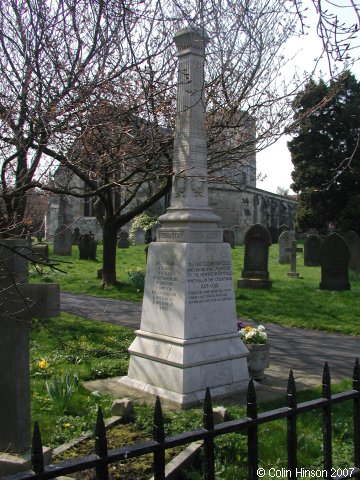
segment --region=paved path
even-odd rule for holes
[[[301,389],[321,384],[322,371],[325,362],[329,363],[332,380],[337,381],[343,378],[351,377],[355,358],[360,357],[360,337],[355,337],[296,328],[286,327],[266,322],[266,328],[271,344],[271,367],[266,371],[267,377],[262,383],[262,397],[267,398],[266,392],[270,397],[285,393],[289,369],[293,370],[296,381],[297,388]],[[79,295],[67,293],[61,293],[61,310],[84,317],[108,322],[136,329],[140,327],[141,304],[85,295]],[[101,388],[100,383],[94,382],[94,389]]]

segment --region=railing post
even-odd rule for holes
[[[203,413],[203,425],[209,434],[204,441],[204,480],[215,480],[215,463],[214,440],[213,434],[214,428],[214,422],[212,404],[210,392],[209,388],[207,387],[205,395]]]
[[[164,427],[164,422],[161,404],[159,397],[157,395],[155,404],[153,422],[153,438],[158,444],[163,444],[165,440]],[[154,452],[154,480],[165,480],[165,449],[166,448],[162,447]]]
[[[248,476],[249,480],[257,480],[258,478],[257,469],[258,471],[258,428],[256,422],[255,425],[247,428],[248,452]],[[249,381],[247,396],[247,416],[252,419],[257,420],[257,405],[256,396],[253,379]]]
[[[44,464],[43,449],[41,435],[39,426],[37,421],[35,420],[32,440],[31,457],[32,468],[35,473],[44,473]]]
[[[332,460],[332,433],[331,412],[332,408],[330,402],[328,405],[323,407],[323,437],[324,459],[324,469],[326,472],[326,478],[331,478]],[[325,362],[323,373],[322,384],[322,396],[326,399],[331,400],[331,386],[330,371],[327,362]]]
[[[354,439],[354,466],[360,468],[360,398],[353,398],[353,417]],[[353,372],[353,390],[360,391],[360,367],[358,357],[355,361]]]
[[[95,452],[97,456],[98,456],[105,461],[96,468],[96,480],[108,480],[109,475],[108,472],[108,465],[106,462],[108,454],[107,443],[106,431],[104,422],[103,417],[102,409],[99,407],[97,416],[97,420],[95,430]]]
[[[292,369],[290,370],[287,389],[287,406],[295,411],[287,418],[287,442],[288,464],[288,476],[289,480],[297,478],[296,474],[297,464],[297,416],[296,409],[297,405],[296,394],[296,387]]]

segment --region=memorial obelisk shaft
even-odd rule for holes
[[[171,205],[159,219],[162,225],[157,232],[157,242],[149,245],[141,325],[136,338],[129,350],[130,358],[128,376],[121,379],[121,383],[158,395],[185,408],[196,404],[204,398],[206,387],[210,387],[213,398],[245,390],[248,382],[247,356],[248,352],[241,340],[237,331],[230,246],[222,242],[222,231],[217,225],[219,219],[208,205],[207,180],[207,165],[204,98],[204,54],[205,40],[198,31],[188,28],[178,32],[174,38],[178,51],[179,64],[178,71],[177,114],[174,145],[174,176]]]

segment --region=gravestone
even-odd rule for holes
[[[319,288],[322,290],[348,290],[351,288],[348,278],[348,270],[350,255],[349,250],[345,241],[338,233],[334,232],[329,235],[324,241],[321,250],[321,282]]]
[[[29,322],[29,318],[36,315],[47,318],[52,308],[52,313],[58,316],[60,301],[59,285],[43,284],[28,284],[28,261],[26,257],[31,258],[35,255],[30,244],[26,240],[16,239],[2,239],[0,247],[0,426],[0,477],[30,469],[30,456],[31,436],[30,413]],[[50,451],[46,450],[48,460]],[[51,306],[46,305],[47,300]]]
[[[290,228],[286,225],[285,224],[281,225],[278,229],[278,237],[285,231],[290,231]]]
[[[319,235],[314,233],[307,236],[304,241],[304,266],[320,266],[321,262],[320,252],[323,242],[323,238]]]
[[[122,249],[129,248],[129,242],[128,238],[129,236],[128,232],[124,230],[120,230],[118,233],[119,241],[118,239],[117,247]]]
[[[353,271],[359,273],[360,271],[360,239],[357,233],[353,231],[349,231],[345,233],[344,232],[343,237],[349,249],[350,257],[349,264],[349,268]]]
[[[57,255],[64,256],[71,255],[72,249],[72,235],[70,227],[68,225],[62,224],[57,227],[54,234],[54,254]]]
[[[237,287],[241,288],[268,289],[272,287],[272,283],[269,278],[268,263],[269,248],[271,244],[271,238],[268,230],[260,224],[256,224],[249,227],[245,233],[244,242],[245,246],[244,261],[244,267],[241,276],[242,278],[238,280]]]
[[[145,244],[145,231],[142,229],[137,229],[134,234],[134,241],[135,245]]]
[[[173,162],[174,174],[170,206],[165,214],[159,217],[161,225],[157,232],[157,241],[149,244],[141,323],[137,336],[129,349],[130,355],[128,375],[120,380],[121,384],[156,395],[184,408],[199,404],[204,399],[206,387],[210,387],[212,396],[216,398],[246,390],[249,377],[246,359],[248,352],[237,331],[237,320],[233,284],[230,246],[223,242],[222,229],[217,226],[221,218],[214,214],[208,203],[207,166],[207,143],[205,127],[204,88],[204,39],[198,31],[188,28],[178,32],[175,37],[179,60],[178,73],[177,108]]]
[[[278,239],[279,251],[279,263],[282,264],[286,264],[291,262],[291,243],[293,239],[294,241],[294,235],[289,231],[285,231],[283,232],[282,232]]]
[[[41,243],[37,244],[31,245],[31,251],[28,256],[29,260],[33,260],[35,262],[39,264],[47,264],[49,259],[49,246],[46,244],[42,244]]]
[[[97,243],[94,238],[94,237],[91,232],[84,234],[80,236],[79,241],[78,247],[79,249],[79,259],[90,260],[96,260],[96,257]]]
[[[223,241],[227,243],[233,248],[235,247],[235,236],[234,232],[230,229],[224,229],[223,232]]]
[[[274,226],[270,226],[268,227],[268,231],[269,231],[272,244],[276,244],[278,241],[279,234],[278,233],[278,228]]]
[[[291,271],[287,273],[287,276],[297,278],[299,278],[299,274],[296,270],[297,258],[297,253],[303,252],[303,248],[297,246],[296,240],[292,240],[291,243],[291,247],[289,248],[290,252],[290,259]]]
[[[81,235],[79,227],[75,227],[74,230],[74,232],[72,234],[72,244],[74,245],[78,245],[79,241]]]

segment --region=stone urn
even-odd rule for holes
[[[264,370],[270,366],[270,347],[269,343],[259,344],[254,344],[246,343],[246,347],[247,347],[249,351],[248,360],[248,365],[249,373],[250,377],[256,380],[263,380],[265,377]]]

